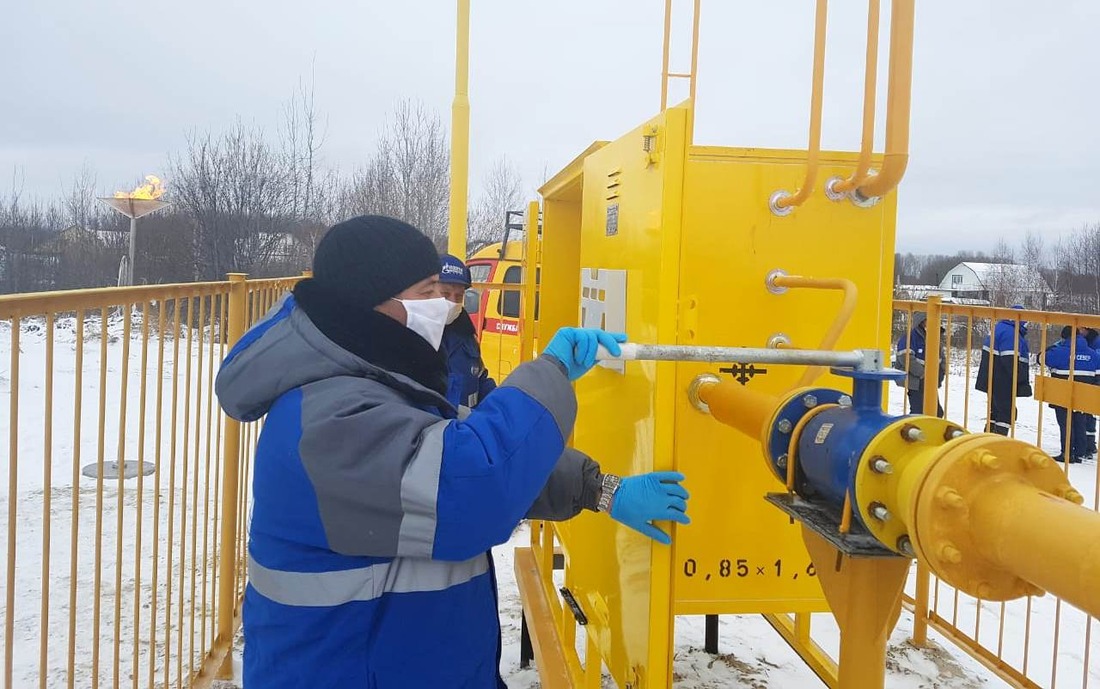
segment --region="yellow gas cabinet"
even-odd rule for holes
[[[834,347],[889,346],[895,196],[871,205],[815,194],[792,212],[770,208],[776,197],[798,188],[806,171],[806,152],[695,146],[690,144],[692,111],[689,103],[669,109],[614,142],[595,144],[540,189],[544,199],[542,329],[582,324],[625,330],[632,341],[663,344],[818,347],[834,325],[845,295],[834,291],[777,288],[773,278],[780,274],[848,279],[858,291],[859,306]],[[692,525],[676,529],[672,548],[658,545],[598,514],[553,527],[565,562],[564,587],[584,619],[588,653],[598,652],[620,687],[669,687],[675,615],[805,613],[828,610],[798,526],[762,497],[783,487],[761,459],[760,443],[693,409],[685,392],[696,375],[706,372],[776,395],[800,384],[801,368],[666,362],[634,362],[597,370],[578,382],[579,413],[573,443],[611,472],[628,475],[655,470],[677,469],[687,475]],[[854,153],[821,153],[821,178],[847,178],[857,164]],[[567,608],[556,620],[569,657],[574,621]],[[538,526],[536,543],[550,547],[549,525]],[[572,673],[580,673],[581,659],[569,659]]]

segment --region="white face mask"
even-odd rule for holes
[[[451,302],[448,300],[451,306],[451,310],[447,317],[446,323],[449,325],[455,321],[458,317],[462,311],[464,305],[457,303]]]
[[[405,300],[393,298],[404,306],[406,313],[406,327],[421,336],[435,349],[439,349],[444,331],[453,303],[442,297],[417,300]]]

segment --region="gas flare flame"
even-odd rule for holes
[[[119,198],[142,199],[152,200],[157,199],[164,194],[165,190],[164,185],[161,179],[154,175],[147,175],[145,184],[140,185],[130,192],[115,192],[114,197]]]

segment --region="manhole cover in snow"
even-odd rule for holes
[[[131,479],[140,476],[148,476],[155,473],[155,465],[148,462],[124,461],[122,468],[124,479]],[[102,475],[104,479],[119,479],[119,463],[115,461],[109,461],[102,464]],[[86,465],[82,470],[83,475],[93,479],[99,477],[99,463]]]

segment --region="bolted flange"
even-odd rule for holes
[[[918,427],[911,424],[907,424],[901,429],[902,437],[908,442],[922,442],[925,438],[925,433]]]
[[[997,470],[1002,468],[1003,464],[999,458],[991,452],[979,449],[971,453],[968,458],[971,463],[976,467],[988,470]]]
[[[1041,469],[1047,466],[1052,461],[1045,453],[1038,451],[1034,451],[1025,456],[1025,466],[1030,469]]]
[[[818,406],[818,399],[815,395],[810,394],[803,396],[803,402],[804,406],[808,409],[814,408]]]
[[[1072,487],[1069,487],[1063,491],[1059,491],[1061,497],[1068,501],[1078,505],[1083,504],[1084,498],[1082,494]]]
[[[785,434],[789,434],[792,430],[793,426],[792,422],[788,419],[784,418],[779,421],[776,426],[777,430],[781,433]]]
[[[878,474],[893,474],[893,467],[886,458],[879,456],[872,459],[871,462],[870,467],[872,471]]]
[[[961,494],[955,490],[946,486],[942,486],[937,493],[937,501],[942,507],[954,510],[962,509],[966,508],[966,504],[965,500]]]
[[[884,522],[890,519],[890,513],[886,506],[881,503],[871,503],[868,511],[873,518],[879,521],[883,521]]]
[[[948,541],[944,541],[939,544],[939,557],[946,562],[953,564],[957,564],[961,562],[964,557],[957,547]]]

